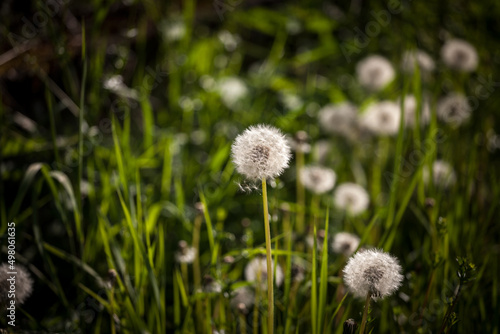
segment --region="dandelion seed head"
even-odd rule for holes
[[[361,117],[361,123],[364,128],[376,135],[393,135],[397,134],[399,130],[400,114],[400,107],[396,103],[389,101],[383,101],[370,105]]]
[[[332,190],[335,184],[336,179],[336,175],[334,171],[328,168],[317,166],[305,166],[300,172],[299,176],[301,181],[305,188],[316,194],[322,194]]]
[[[379,55],[372,55],[365,58],[359,62],[356,66],[356,72],[359,83],[363,86],[370,90],[374,91],[378,91],[383,88],[393,80],[395,76],[395,72],[393,67],[389,61],[386,58]]]
[[[452,69],[464,72],[470,72],[474,71],[477,67],[479,61],[478,54],[474,46],[468,42],[460,39],[449,39],[443,46],[441,50],[441,55],[442,59],[446,66]]]
[[[245,314],[249,311],[253,304],[255,299],[253,291],[249,287],[245,286],[234,290],[232,296],[230,303],[231,308],[236,309]]]
[[[245,268],[245,279],[249,282],[253,282],[258,283],[261,290],[267,290],[267,263],[265,257],[256,257],[249,262]],[[279,263],[276,268],[276,274],[274,278],[277,287],[282,284],[284,278],[282,269]],[[274,263],[273,261],[272,266],[274,272]]]
[[[356,131],[358,110],[356,106],[350,102],[344,102],[339,104],[329,104],[322,108],[318,113],[318,117],[320,125],[326,132],[350,138],[354,135]]]
[[[446,123],[450,124],[459,125],[465,122],[469,118],[471,113],[471,109],[467,99],[465,96],[457,93],[451,93],[446,96],[440,99],[437,106],[437,115],[439,119]]]
[[[334,203],[337,208],[342,209],[346,211],[352,215],[357,215],[363,212],[368,208],[369,204],[369,196],[366,190],[362,186],[352,183],[343,183],[336,188],[334,195]]]
[[[186,241],[182,240],[178,243],[179,249],[175,254],[175,260],[179,263],[192,263],[194,260],[196,256],[196,250],[194,247],[190,247],[187,243]]]
[[[288,166],[291,155],[290,151],[290,147],[285,136],[276,128],[266,125],[258,125],[256,126],[251,126],[236,138],[232,146],[232,158],[238,172],[242,174],[251,180],[256,180],[264,178],[275,178],[282,174]]]
[[[334,235],[332,245],[333,251],[338,254],[342,254],[348,257],[352,255],[355,252],[359,245],[360,241],[359,237],[353,234],[346,232],[340,232]]]
[[[349,289],[356,297],[365,298],[370,291],[373,300],[381,299],[394,293],[401,285],[403,280],[402,269],[397,259],[391,255],[380,250],[374,249],[360,251],[351,257],[343,271],[345,283]]]
[[[453,186],[456,182],[456,175],[454,170],[452,166],[448,162],[441,160],[435,160],[432,166],[432,177],[434,185],[441,188],[447,188]],[[424,183],[428,184],[430,177],[429,168],[423,168],[423,175]]]
[[[10,281],[6,280],[13,276],[7,272],[18,272],[15,276],[15,299],[16,303],[20,305],[24,303],[28,298],[31,294],[33,289],[33,281],[27,269],[22,265],[16,263],[15,270],[9,270],[9,263],[3,263],[0,267],[0,306],[7,306],[12,299],[8,297],[8,292],[10,289]]]
[[[415,127],[417,107],[417,98],[413,95],[406,95],[404,101],[404,118],[405,126],[411,128]],[[420,121],[421,125],[425,125],[429,123],[431,115],[430,108],[428,101],[424,99],[422,103],[422,109],[420,115]],[[400,100],[398,100],[397,104],[400,105]]]
[[[247,97],[249,93],[249,89],[243,80],[237,77],[228,77],[221,80],[218,84],[218,91],[224,105],[230,109],[237,109],[240,101]]]
[[[413,73],[415,66],[418,66],[422,72],[430,72],[434,71],[435,67],[435,63],[431,56],[425,52],[421,50],[406,50],[403,54],[401,66],[404,72],[409,73]]]
[[[325,230],[321,229],[317,231],[316,239],[316,243],[317,249],[321,253],[322,249],[326,235],[325,234]],[[314,249],[314,238],[312,233],[311,233],[306,236],[305,241],[307,245],[310,249]]]
[[[221,293],[222,291],[222,285],[211,276],[206,274],[203,278],[203,290],[208,293]]]

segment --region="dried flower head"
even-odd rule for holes
[[[415,66],[419,67],[421,71],[426,72],[430,72],[434,71],[435,67],[435,63],[431,56],[425,52],[421,50],[406,50],[403,54],[401,66],[404,72],[409,73],[413,73]]]
[[[277,129],[271,126],[265,125],[258,125],[256,126],[251,126],[236,138],[232,146],[232,158],[238,172],[244,175],[251,180],[256,180],[264,178],[274,178],[282,174],[287,167],[291,156],[290,148],[285,136]]]
[[[361,186],[357,184],[353,183],[343,183],[336,188],[334,195],[334,203],[336,207],[342,209],[346,211],[352,215],[357,215],[363,212],[368,208],[369,204],[369,196],[366,190]]]
[[[218,91],[225,106],[231,109],[237,109],[240,101],[244,99],[249,94],[249,90],[247,86],[243,80],[237,77],[228,77],[221,80],[218,85]]]
[[[12,299],[8,297],[9,293],[8,292],[11,288],[12,281],[15,285],[15,300],[18,305],[23,304],[27,298],[31,295],[33,287],[33,281],[27,269],[23,266],[19,264],[15,264],[14,270],[11,270],[8,263],[3,263],[0,267],[0,306],[3,307],[8,305]],[[8,274],[11,272],[15,272],[18,274]],[[15,276],[15,280],[11,280],[9,279]]]
[[[340,232],[335,234],[332,245],[333,251],[336,253],[345,255],[347,257],[351,256],[355,252],[359,245],[360,241],[359,237],[353,234],[346,232]]]
[[[300,180],[305,188],[316,194],[322,194],[329,191],[334,187],[336,179],[336,175],[334,171],[328,168],[317,166],[305,166],[300,172]]]
[[[357,297],[365,298],[370,291],[373,300],[381,299],[394,293],[401,285],[403,280],[402,269],[397,259],[389,254],[376,249],[366,250],[358,252],[350,258],[344,270],[344,280],[350,291]]]
[[[260,289],[267,290],[267,266],[265,257],[256,257],[249,262],[245,268],[245,279],[249,282],[255,282],[259,284]],[[282,284],[284,278],[282,269],[279,263],[276,268],[276,274],[274,278],[277,287]],[[272,264],[272,268],[274,271],[274,261]]]
[[[465,96],[457,93],[451,93],[444,97],[439,100],[437,107],[437,114],[438,118],[445,122],[450,124],[459,125],[465,122],[469,118],[471,113],[471,109],[467,99]]]
[[[398,133],[400,120],[400,107],[396,103],[389,101],[383,101],[370,105],[361,116],[361,125],[370,132],[377,135],[394,135]]]
[[[182,240],[178,242],[179,249],[175,254],[175,260],[179,263],[191,263],[194,261],[196,254],[196,249],[193,247],[188,246],[187,242],[183,240]]]
[[[479,60],[477,52],[474,46],[466,41],[459,39],[449,39],[443,46],[441,50],[441,55],[442,59],[446,66],[452,69],[461,71],[466,72],[472,72],[477,68]]]
[[[414,128],[416,120],[417,106],[417,101],[414,95],[406,95],[404,99],[404,121],[406,127]],[[420,115],[420,124],[425,125],[429,123],[431,115],[430,108],[428,101],[424,99],[422,102],[422,109]],[[398,100],[397,104],[400,105],[400,100]]]
[[[339,104],[329,104],[319,110],[318,117],[320,125],[326,132],[350,138],[356,131],[358,108],[350,102],[344,102]]]
[[[365,58],[359,62],[356,66],[356,71],[358,80],[361,85],[373,91],[378,91],[383,88],[393,80],[395,76],[395,72],[390,62],[385,58],[381,56],[377,55],[372,55]]]
[[[433,184],[438,187],[443,188],[447,188],[454,185],[456,182],[456,175],[452,166],[447,162],[440,160],[435,160],[432,166],[432,176]],[[423,168],[423,175],[424,183],[428,184],[430,177],[428,168]]]
[[[235,309],[245,314],[249,312],[250,309],[254,302],[255,297],[253,291],[249,287],[246,286],[235,289],[233,292],[233,295],[231,299],[230,304],[231,308]]]

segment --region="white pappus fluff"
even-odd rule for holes
[[[371,55],[361,60],[356,66],[356,72],[359,83],[363,86],[370,90],[375,91],[379,91],[391,82],[392,82],[395,76],[395,72],[393,67],[389,61],[386,58],[379,55]]]
[[[441,50],[441,57],[446,66],[452,69],[464,72],[472,72],[477,68],[479,60],[477,52],[474,46],[468,42],[460,39],[449,39],[443,46]]]
[[[357,184],[353,183],[343,183],[336,188],[334,195],[334,203],[336,207],[342,209],[346,211],[352,215],[357,215],[363,212],[368,208],[369,204],[369,196],[366,190],[361,186]]]
[[[365,299],[369,292],[374,300],[381,299],[394,293],[401,285],[403,280],[402,269],[397,259],[391,255],[380,250],[374,249],[370,249],[358,252],[350,258],[343,271],[344,275],[344,280],[347,286],[354,296]]]
[[[267,263],[265,257],[256,257],[249,262],[245,268],[245,279],[249,282],[253,282],[258,283],[261,290],[267,290]],[[282,284],[284,277],[282,269],[279,263],[276,268],[276,274],[274,279],[276,286],[280,286]],[[272,268],[274,271],[274,261],[272,264]]]
[[[336,179],[336,175],[334,171],[328,168],[317,166],[305,166],[300,172],[300,180],[305,188],[316,194],[322,194],[332,190],[335,184]]]
[[[251,180],[256,180],[264,178],[275,178],[282,174],[288,166],[291,155],[290,147],[286,138],[278,129],[268,125],[259,125],[255,126],[251,126],[236,138],[232,146],[232,158],[238,172],[242,174]]]
[[[346,256],[351,256],[355,252],[358,247],[360,242],[360,238],[352,233],[344,232],[340,232],[334,235],[332,245],[333,251],[338,254],[342,254]]]
[[[395,102],[389,101],[383,101],[381,102],[375,103],[369,106],[361,116],[361,125],[370,132],[376,135],[394,135],[398,133],[400,120],[400,107]]]

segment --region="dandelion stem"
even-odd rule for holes
[[[240,333],[243,334],[247,334],[247,326],[245,316],[242,312],[239,312],[238,319],[239,317]]]
[[[304,154],[301,150],[297,150],[296,155],[296,170],[297,176],[296,174],[297,200],[297,219],[296,217],[297,232],[300,234],[304,233],[305,207],[305,192],[304,187],[300,179],[300,172],[304,165]]]
[[[370,305],[371,296],[371,292],[368,292],[367,297],[365,303],[363,314],[361,327],[359,332],[360,334],[364,334],[364,332],[366,325],[368,312]]]
[[[265,228],[266,249],[267,271],[268,298],[268,334],[273,334],[274,318],[274,308],[273,279],[273,275],[271,251],[271,244],[270,229],[268,208],[267,195],[267,186],[266,179],[262,177],[262,187],[263,205]]]
[[[195,291],[201,287],[201,273],[199,255],[199,248],[200,232],[202,220],[202,214],[198,214],[195,218],[194,222],[193,237],[193,246],[195,250],[195,257],[193,263],[193,269],[194,287]],[[196,311],[197,323],[202,323],[202,312],[203,312],[201,300],[197,299],[195,307]]]

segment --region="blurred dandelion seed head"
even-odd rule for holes
[[[259,284],[260,289],[267,290],[267,267],[266,258],[262,257],[256,257],[249,262],[245,268],[245,279],[249,282],[253,282]],[[282,284],[284,278],[282,269],[279,263],[276,268],[276,274],[274,278],[275,282],[278,287]],[[274,263],[273,261],[272,266],[274,272]]]
[[[343,183],[336,188],[334,195],[334,203],[337,208],[342,209],[346,211],[352,215],[357,215],[363,212],[368,208],[369,204],[369,196],[366,190],[362,186],[352,183]]]
[[[393,135],[397,134],[399,130],[400,114],[400,109],[398,105],[391,101],[383,101],[370,105],[361,117],[361,126],[376,135]]]
[[[267,125],[258,125],[256,126],[251,126],[236,138],[232,146],[232,158],[238,172],[242,174],[251,180],[256,180],[264,178],[275,178],[282,174],[288,166],[291,155],[290,151],[290,147],[286,138],[278,129]]]
[[[464,72],[470,72],[474,71],[477,67],[479,61],[478,54],[474,46],[468,42],[460,39],[449,39],[443,46],[441,50],[441,57],[446,66],[452,69]]]
[[[17,264],[14,271],[18,273],[15,276],[15,300],[18,305],[23,304],[26,300],[31,295],[33,288],[33,281],[29,272],[23,265]],[[0,267],[0,306],[8,306],[8,305],[12,299],[8,297],[11,283],[8,280],[12,275],[7,273],[13,271],[9,269],[9,263],[3,263]]]
[[[353,234],[346,232],[340,232],[334,235],[332,245],[333,251],[338,254],[342,254],[348,257],[352,255],[355,252],[359,245],[360,241],[359,237]]]
[[[222,101],[225,106],[230,109],[234,110],[238,108],[239,104],[244,98],[248,96],[249,90],[245,82],[241,79],[237,77],[228,77],[221,80],[218,84],[217,88]]]
[[[178,242],[179,248],[179,249],[175,254],[175,260],[179,263],[192,263],[194,260],[196,256],[196,249],[193,247],[188,246],[187,242],[183,240],[182,240]]]
[[[318,113],[318,117],[320,125],[326,132],[343,136],[350,139],[354,138],[357,128],[357,118],[358,110],[356,106],[350,102],[344,102],[336,105],[330,104],[322,108]]]
[[[236,289],[233,291],[233,295],[231,299],[230,304],[231,308],[236,309],[244,314],[248,313],[254,302],[255,297],[253,291],[249,287],[245,286]]]
[[[463,123],[469,118],[471,113],[471,109],[467,99],[465,96],[458,93],[451,93],[446,96],[440,99],[437,106],[437,115],[439,119],[446,123],[458,126]]]
[[[365,250],[358,252],[350,258],[344,270],[344,280],[350,291],[357,297],[364,298],[370,292],[374,300],[381,299],[394,293],[401,285],[403,280],[402,269],[397,259],[391,255],[380,250],[374,249],[372,250]]]
[[[362,86],[372,91],[379,91],[392,82],[395,77],[395,71],[392,65],[386,58],[379,55],[372,55],[363,59],[357,63],[356,68],[357,79]]]
[[[432,178],[434,185],[438,187],[444,189],[453,186],[456,182],[456,175],[454,170],[452,166],[448,162],[441,160],[435,160],[432,166]],[[423,168],[423,179],[425,184],[429,184],[430,175],[428,168]]]
[[[402,70],[406,73],[413,73],[415,69],[415,65],[419,67],[420,71],[427,73],[434,71],[435,67],[435,62],[429,54],[424,51],[420,50],[406,50],[403,54],[401,65]]]
[[[317,166],[305,166],[300,172],[300,180],[305,188],[316,194],[322,194],[332,190],[335,184],[336,179],[336,175],[334,171],[328,168]]]
[[[415,127],[417,108],[417,98],[413,95],[406,95],[404,99],[404,118],[405,126],[411,128]],[[428,124],[430,121],[431,116],[430,107],[428,102],[425,98],[422,102],[422,107],[420,115],[420,123],[422,126]],[[396,104],[400,105],[400,98]]]

